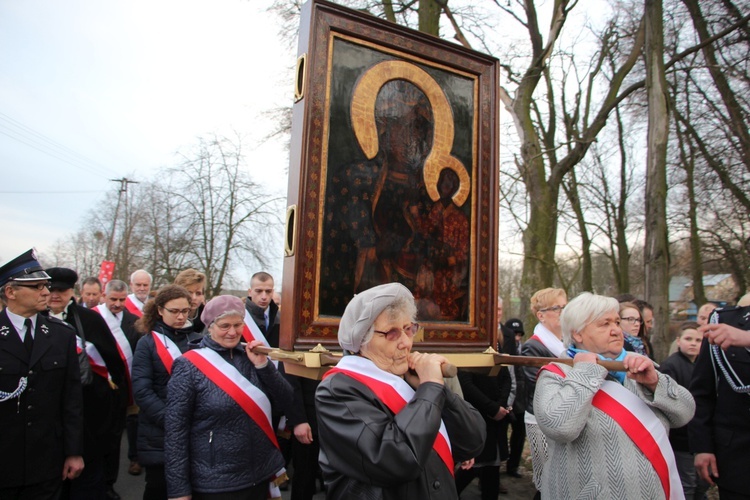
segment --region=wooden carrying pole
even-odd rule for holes
[[[532,357],[494,353],[485,355],[492,356],[494,365],[504,365],[521,366],[540,367],[553,362],[573,366],[573,358],[560,358]],[[274,360],[302,365],[306,365],[306,357],[304,353],[286,351],[281,349],[262,346],[257,346],[252,349],[254,353],[267,355]],[[314,353],[319,359],[319,366],[335,366],[343,355],[327,351],[317,352],[311,351],[307,354]],[[597,360],[598,364],[610,371],[626,371],[622,362]],[[444,377],[455,377],[457,373],[457,366],[450,363],[445,363],[440,366]]]

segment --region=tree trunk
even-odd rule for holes
[[[662,4],[661,0],[645,0],[645,18],[646,28],[645,39],[646,83],[648,106],[647,161],[646,172],[646,242],[644,251],[645,291],[646,300],[651,303],[654,309],[654,326],[652,330],[652,342],[657,360],[662,359],[668,349],[669,315],[668,293],[669,287],[669,254],[666,209],[667,188],[666,171],[666,157],[669,132],[669,118],[668,95],[663,56],[663,31]]]
[[[441,5],[435,0],[419,0],[418,17],[418,27],[419,31],[430,34],[435,36],[439,36],[439,24],[441,12]],[[448,0],[443,0],[446,5]]]

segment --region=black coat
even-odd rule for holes
[[[689,360],[683,353],[678,350],[667,358],[659,367],[659,371],[670,376],[680,385],[686,388],[689,388],[694,368],[694,363]],[[677,428],[673,428],[669,430],[669,439],[672,446],[675,451],[690,452],[688,441],[688,430],[687,426]]]
[[[34,346],[30,360],[24,345],[5,311],[0,313],[0,391],[11,392],[18,388],[20,377],[28,377],[28,386],[18,399],[13,399],[0,403],[0,486],[5,487],[15,487],[61,478],[65,457],[83,455],[83,425],[82,398],[78,360],[76,350],[75,332],[66,324],[53,318],[37,315]]]
[[[690,448],[693,453],[713,453],[716,457],[720,477],[716,481],[720,488],[747,495],[747,482],[744,476],[750,468],[750,405],[750,396],[733,391],[719,367],[714,365],[708,340],[704,339],[695,366],[690,386],[690,390],[696,402],[695,418],[688,424],[688,431]],[[746,348],[731,347],[725,352],[732,369],[744,384],[750,384],[750,353]],[[720,323],[726,323],[744,330],[750,330],[750,307],[717,310]]]
[[[533,415],[533,402],[536,384],[537,376],[539,369],[538,367],[524,367],[523,370],[525,387],[523,396],[525,396],[524,402],[525,402],[526,411]],[[525,356],[534,357],[555,357],[553,353],[541,342],[532,337],[524,343],[521,348],[521,354]]]
[[[150,332],[139,339],[134,355],[132,379],[134,402],[139,406],[138,431],[137,445],[139,462],[143,465],[160,465],[164,463],[164,420],[167,398],[167,385],[170,378],[170,374],[157,354],[154,340]],[[155,327],[155,331],[168,337],[175,343],[182,353],[187,352],[189,341],[198,339],[202,336],[194,332],[190,328],[176,331],[159,321]]]
[[[498,448],[501,437],[499,433],[501,422],[493,419],[501,407],[506,407],[511,387],[510,374],[507,367],[502,367],[497,375],[493,376],[463,370],[459,370],[458,375],[464,399],[476,408],[484,418],[486,431],[486,438],[483,450],[476,458],[477,463],[487,463],[498,459]]]
[[[213,382],[191,362],[183,357],[176,360],[173,366],[173,375],[169,382],[165,421],[166,439],[165,462],[169,499],[189,495],[194,491],[209,493],[231,492],[240,490],[269,479],[284,466],[284,459],[280,451],[269,439],[264,432],[230,396]],[[252,384],[258,388],[268,397],[272,406],[286,411],[292,404],[292,389],[270,360],[264,368],[258,370],[248,358],[243,348],[238,346],[231,350],[222,347],[208,337],[203,337],[199,348],[213,350],[232,365]]]
[[[114,389],[104,377],[93,374],[92,383],[83,387],[84,429],[84,459],[98,459],[111,450],[111,439],[120,432],[129,397],[125,365],[119,354],[116,342],[103,317],[98,313],[77,304],[72,299],[67,308],[66,323],[73,327],[80,337],[75,316],[78,316],[87,343],[92,343],[104,360],[113,382],[118,388]]]
[[[425,383],[420,385],[411,401],[396,415],[363,384],[339,372],[322,381],[316,393],[316,406],[319,427],[320,463],[327,489],[327,500],[348,500],[358,498],[376,498],[385,500],[408,499],[457,499],[457,493],[453,477],[433,448],[442,417],[451,443],[454,462],[465,461],[478,455],[484,445],[485,427],[480,414],[469,404],[444,386],[436,383]]]

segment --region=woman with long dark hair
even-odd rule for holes
[[[146,470],[146,485],[143,500],[166,500],[167,494],[164,466],[164,420],[167,398],[167,385],[171,376],[173,361],[188,350],[188,343],[192,340],[200,338],[200,334],[194,332],[188,318],[191,308],[191,295],[185,288],[175,285],[168,285],[159,290],[155,298],[146,304],[143,316],[136,322],[136,327],[142,336],[138,342],[133,358],[132,381],[134,400],[139,407],[138,440],[138,454],[139,460]]]

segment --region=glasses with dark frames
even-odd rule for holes
[[[45,288],[50,291],[51,285],[48,281],[47,283],[26,284],[18,283],[12,283],[12,286],[22,287],[27,288],[36,289],[37,291],[41,291]]]
[[[374,332],[385,336],[386,340],[391,341],[396,341],[400,339],[403,332],[410,338],[414,338],[420,327],[419,323],[412,323],[402,328],[395,327],[390,329],[387,331],[382,331],[374,330]]]
[[[639,325],[643,323],[643,321],[641,318],[631,317],[622,317],[621,320],[623,322],[630,323],[634,325]]]

